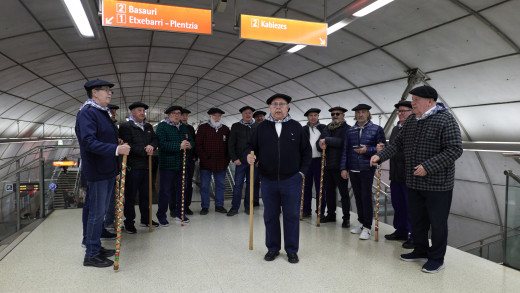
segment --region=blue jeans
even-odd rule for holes
[[[296,174],[287,179],[278,181],[262,178],[262,182],[261,186],[262,192],[262,197],[264,204],[264,221],[266,228],[266,246],[269,251],[279,251],[281,248],[281,238],[280,215],[281,211],[283,211],[284,248],[287,253],[297,253],[299,248],[299,220],[301,200],[302,176],[298,172]]]
[[[244,207],[247,211],[250,207],[250,164],[243,164],[235,167],[235,186],[233,192],[232,209],[239,210],[241,202],[243,186],[244,184],[244,178],[246,181],[246,188],[244,202]],[[259,185],[254,183],[254,195],[258,193]],[[256,166],[254,172],[256,172],[257,170]]]
[[[226,171],[214,171],[200,169],[200,177],[201,185],[200,189],[201,197],[201,208],[209,208],[210,202],[210,196],[209,191],[211,179],[211,175],[213,175],[215,184],[215,207],[219,206],[223,207],[224,203],[225,181],[225,177]]]
[[[86,231],[86,252],[85,257],[90,258],[98,255],[101,247],[100,237],[103,229],[103,221],[109,204],[110,198],[114,193],[115,177],[113,178],[97,181],[87,181],[88,189],[88,217]]]
[[[108,205],[106,214],[105,215],[104,223],[104,227],[107,228],[110,226],[114,226],[115,224],[115,193],[108,197],[110,197],[109,205]]]
[[[158,202],[158,210],[156,214],[158,219],[161,221],[167,220],[167,216],[166,213],[168,209],[169,203],[171,198],[174,198],[176,202],[175,211],[175,215],[180,218],[181,216],[181,204],[182,182],[182,171],[174,170],[170,170],[160,169],[160,188]]]
[[[358,216],[358,221],[366,228],[371,229],[373,214],[372,189],[373,180],[375,169],[365,170],[366,171],[355,172],[349,171],[349,176],[354,194],[355,198]]]

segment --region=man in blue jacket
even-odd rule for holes
[[[272,261],[278,256],[281,245],[280,212],[283,208],[284,239],[285,249],[290,263],[295,263],[299,261],[297,254],[299,247],[299,215],[301,200],[302,179],[309,166],[311,158],[311,147],[301,125],[288,114],[292,97],[282,94],[275,94],[267,100],[270,111],[269,117],[256,128],[249,141],[245,153],[248,164],[254,164],[258,158],[258,168],[262,182],[261,187],[264,210],[264,221],[266,228],[266,244],[268,251],[264,258],[267,261]],[[251,155],[251,151],[255,151],[255,156]]]
[[[386,144],[386,140],[383,128],[372,123],[370,111],[371,106],[364,104],[360,104],[352,109],[355,113],[356,124],[346,131],[342,157],[340,166],[341,170],[341,176],[345,179],[350,178],[355,198],[358,216],[359,227],[352,228],[350,232],[354,234],[360,234],[359,239],[364,240],[368,240],[371,235],[371,228],[373,215],[372,192],[372,186],[375,168],[370,166],[370,157],[376,153],[376,147],[378,143]]]
[[[108,106],[113,92],[109,89],[115,85],[109,82],[98,79],[86,82],[84,86],[89,98],[84,104],[77,115],[75,130],[79,143],[82,162],[82,175],[87,179],[88,193],[88,203],[86,233],[86,251],[83,266],[106,267],[111,266],[114,262],[106,258],[114,255],[115,251],[105,249],[101,246],[100,237],[102,232],[104,217],[111,197],[114,193],[115,178],[118,172],[118,155],[128,155],[131,147],[127,145],[118,145],[118,138],[110,117]]]

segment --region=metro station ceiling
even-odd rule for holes
[[[303,113],[310,107],[322,108],[322,122],[328,122],[326,109],[339,104],[349,109],[360,103],[371,104],[374,123],[384,126],[407,85],[407,70],[418,68],[430,78],[425,82],[438,90],[441,99],[452,111],[460,123],[465,141],[487,141],[520,142],[518,131],[520,107],[520,92],[518,88],[520,76],[520,0],[396,0],[376,12],[356,20],[341,30],[329,36],[328,47],[307,47],[297,53],[280,55],[277,50],[282,44],[240,39],[235,28],[235,4],[238,13],[313,21],[324,21],[324,0],[230,0],[224,13],[213,12],[213,35],[203,35],[102,27],[100,18],[96,17],[99,39],[85,39],[80,37],[60,0],[1,0],[0,8],[0,138],[47,137],[72,136],[76,113],[87,97],[82,85],[88,80],[98,78],[116,83],[111,103],[121,106],[119,121],[128,116],[127,106],[138,100],[150,105],[149,119],[153,124],[164,118],[163,111],[172,103],[192,110],[191,122],[207,120],[207,108],[217,106],[225,111],[224,123],[230,125],[240,119],[239,108],[245,105],[266,110],[265,100],[275,92],[292,95],[291,115],[295,119],[304,122]],[[142,0],[142,2],[210,9],[212,5],[210,0]],[[353,1],[327,0],[327,16]],[[353,113],[348,111],[348,123],[353,124]],[[98,8],[98,0],[91,0],[92,7]],[[214,9],[219,1],[214,0]]]

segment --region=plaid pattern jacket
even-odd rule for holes
[[[196,144],[197,146],[196,151],[199,158],[200,169],[215,171],[225,171],[229,165],[230,159],[228,152],[228,141],[230,134],[230,130],[225,124],[217,131],[207,123],[206,123],[199,126],[196,137]]]
[[[463,153],[460,129],[456,121],[446,108],[432,115],[417,121],[415,114],[410,115],[403,126],[392,145],[386,147],[378,154],[382,162],[397,154],[401,149],[404,153],[405,159],[406,184],[408,188],[431,191],[445,191],[452,190],[454,186],[455,168],[455,162]],[[428,174],[422,177],[413,175],[414,168],[421,164]]]
[[[178,130],[176,127],[165,122],[161,122],[157,127],[156,134],[159,139],[159,169],[174,170],[181,171],[183,166],[183,150],[180,149],[180,145],[183,140],[186,140],[186,135],[188,135],[188,139],[193,149],[194,145],[193,138],[186,125],[182,124]],[[187,152],[187,158],[191,154],[192,150],[188,149]]]

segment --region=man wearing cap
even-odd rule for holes
[[[373,215],[372,190],[372,186],[375,168],[369,164],[371,156],[376,153],[376,148],[377,144],[385,144],[386,140],[383,128],[372,123],[370,111],[371,106],[364,104],[359,104],[351,110],[355,112],[355,125],[346,130],[344,143],[340,167],[341,171],[341,175],[343,179],[350,179],[355,198],[358,216],[359,225],[349,231],[354,234],[360,234],[359,239],[366,240],[370,238]]]
[[[86,177],[88,189],[83,212],[83,220],[86,251],[83,263],[84,266],[105,267],[111,266],[114,262],[106,258],[114,255],[116,251],[104,249],[101,245],[100,238],[103,227],[103,220],[111,197],[114,193],[115,179],[118,172],[118,155],[128,155],[131,147],[127,145],[118,145],[118,137],[112,125],[107,106],[111,99],[113,83],[97,79],[84,84],[89,99],[84,103],[77,115],[75,130],[79,143],[82,162],[82,176]]]
[[[338,188],[340,194],[342,206],[343,218],[342,227],[347,229],[350,225],[350,199],[348,191],[348,180],[341,177],[340,165],[343,149],[345,134],[350,127],[344,119],[347,109],[338,106],[328,109],[331,114],[332,122],[327,125],[320,136],[317,146],[319,150],[326,149],[326,161],[324,173],[324,186],[327,199],[327,206],[328,212],[327,216],[321,219],[321,223],[336,222],[337,199],[336,188]]]
[[[233,191],[232,207],[227,214],[227,216],[233,216],[237,214],[240,207],[243,192],[244,178],[246,181],[246,189],[244,203],[245,213],[250,214],[250,201],[249,197],[250,185],[250,168],[243,154],[250,137],[257,125],[252,116],[255,109],[249,106],[245,106],[238,110],[242,113],[242,118],[240,121],[233,124],[230,133],[228,145],[229,155],[232,161],[235,165],[235,185]],[[254,197],[258,198],[258,190],[259,186],[254,186]]]
[[[171,196],[174,196],[176,202],[175,207],[175,214],[177,222],[189,223],[189,219],[186,215],[182,218],[183,211],[182,200],[182,177],[184,149],[186,152],[186,160],[189,158],[194,144],[193,138],[190,133],[187,126],[181,122],[181,115],[182,107],[178,106],[171,106],[164,113],[168,115],[157,127],[157,135],[159,139],[159,155],[160,189],[159,193],[157,217],[161,226],[165,227],[169,225],[166,214]]]
[[[266,244],[268,251],[264,258],[267,261],[273,261],[279,254],[281,247],[280,213],[283,209],[283,225],[285,250],[290,263],[295,263],[299,261],[297,254],[299,247],[299,218],[301,199],[301,188],[304,175],[310,163],[312,154],[310,145],[301,125],[288,114],[290,108],[289,104],[292,98],[284,94],[275,94],[267,100],[270,111],[269,117],[256,128],[251,137],[244,153],[249,164],[254,164],[258,160],[258,167],[262,182],[261,187],[264,206],[264,221],[266,228]],[[254,151],[255,155],[251,155],[250,151]]]
[[[308,119],[308,123],[303,128],[311,147],[312,151],[312,159],[309,167],[305,175],[306,181],[304,189],[304,194],[303,217],[310,217],[312,214],[311,206],[312,200],[312,188],[314,183],[316,198],[316,213],[318,213],[318,199],[321,175],[321,152],[317,150],[316,143],[323,132],[323,128],[327,127],[319,122],[319,114],[322,110],[315,108],[311,108],[305,112],[304,115]],[[326,204],[326,200],[325,196],[322,196],[321,211],[320,215],[324,215]]]
[[[228,127],[221,123],[221,115],[226,113],[217,108],[210,108],[207,113],[209,114],[209,121],[199,126],[196,138],[197,154],[199,158],[201,188],[200,186],[201,200],[201,215],[207,215],[209,211],[210,200],[209,191],[211,177],[213,174],[215,185],[215,211],[221,213],[228,213],[224,206],[225,176],[230,160],[228,149],[228,142],[230,131]]]
[[[141,102],[134,102],[129,106],[130,114],[128,121],[120,125],[119,133],[120,137],[123,141],[131,146],[131,151],[127,163],[127,171],[124,210],[124,214],[125,218],[124,223],[126,232],[134,235],[137,231],[134,224],[135,216],[135,201],[137,193],[139,194],[140,227],[149,227],[149,161],[149,156],[152,156],[154,151],[158,147],[159,141],[155,133],[151,124],[147,122],[145,110],[149,109],[147,105]],[[152,221],[153,227],[159,227],[158,223]]]
[[[253,118],[257,124],[258,124],[264,121],[265,120],[265,116],[267,113],[263,111],[260,110],[255,112],[254,111]]]
[[[401,260],[413,262],[426,261],[421,270],[428,273],[435,273],[444,267],[444,257],[446,252],[448,231],[447,224],[454,186],[455,162],[463,153],[460,129],[455,119],[446,107],[441,103],[436,103],[438,96],[436,90],[429,86],[421,86],[411,90],[412,100],[412,113],[406,121],[393,143],[372,157],[370,163],[375,165],[394,156],[400,151],[404,151],[405,163],[406,183],[407,187],[413,238],[415,247],[411,253],[400,255]],[[431,246],[429,245],[428,234],[431,225]]]
[[[405,161],[404,152],[401,150],[390,159],[390,169],[389,173],[391,194],[391,201],[394,211],[393,225],[396,230],[392,233],[384,236],[388,240],[404,240],[403,248],[410,249],[414,249],[413,240],[408,234],[412,232],[409,213],[407,189],[405,181],[406,176],[405,167]],[[406,119],[411,115],[412,109],[411,101],[401,101],[394,106],[398,112],[398,120],[397,124],[392,130],[389,142],[390,145],[395,143],[396,138],[403,126]],[[377,151],[384,149],[378,145]]]
[[[190,155],[186,159],[186,168],[185,197],[184,207],[186,215],[193,215],[193,211],[189,208],[191,204],[192,200],[193,188],[193,178],[195,167],[195,163],[197,159],[194,146],[192,145],[191,151],[187,153]],[[180,119],[183,124],[187,126],[193,141],[195,141],[196,136],[194,127],[188,123],[189,114],[192,112],[188,109],[182,108],[181,113],[181,117]],[[170,209],[170,213],[171,217],[176,217],[175,212],[176,200],[174,196],[172,196],[169,203]]]

